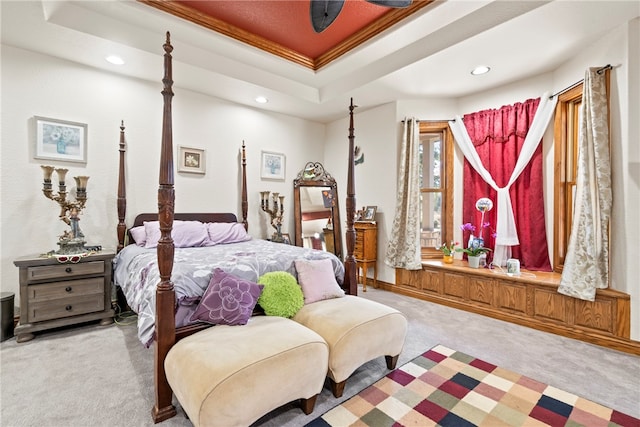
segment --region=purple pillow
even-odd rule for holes
[[[212,324],[235,325],[243,325],[247,323],[262,292],[263,286],[225,272],[219,268],[215,268],[209,285],[195,311],[191,317],[191,321],[201,321]]]
[[[345,295],[344,291],[340,287],[336,280],[333,265],[329,258],[317,260],[310,260],[298,259],[294,261],[298,277],[298,281],[302,289],[304,297],[304,303],[309,304],[322,300],[341,297]]]
[[[209,241],[207,245],[211,245],[223,244],[247,241],[251,239],[251,235],[248,235],[242,223],[207,223],[206,225],[208,232]]]
[[[146,234],[145,227],[143,226],[138,226],[131,228],[129,231],[136,245],[139,246],[144,247],[146,242]]]
[[[199,221],[184,221],[174,220],[171,234],[176,248],[194,247],[209,246],[209,237],[206,225]],[[158,221],[145,221],[144,224],[146,236],[145,248],[156,248],[161,235]]]

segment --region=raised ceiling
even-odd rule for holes
[[[317,70],[433,2],[433,0],[416,0],[408,8],[392,8],[380,6],[363,0],[353,0],[345,1],[343,7],[335,21],[326,29],[319,34],[314,31],[310,17],[310,2],[303,0],[263,0],[241,1],[233,0],[189,1],[137,0],[143,3],[193,23],[220,33],[306,67]]]
[[[170,30],[173,47],[174,90],[189,90],[252,107],[325,123],[347,117],[349,98],[354,98],[360,111],[401,100],[458,99],[552,71],[608,33],[640,15],[640,1],[575,1],[435,0],[320,67],[304,65],[238,39],[142,3],[130,0],[110,1],[28,1],[0,1],[2,44],[41,53],[118,74],[146,80],[159,85],[165,32]],[[242,0],[256,22],[251,28],[264,27],[276,31],[284,28],[261,10],[272,1]],[[287,2],[290,9],[301,6],[301,23],[286,26],[288,39],[302,40],[296,29],[309,23],[306,0]],[[470,70],[480,64],[490,65],[491,72],[482,76],[470,76]],[[115,53],[125,59],[125,65],[117,66],[107,63],[103,58]],[[580,74],[553,84],[558,88],[580,79]],[[264,95],[270,100],[264,105],[255,104],[254,97]],[[324,54],[308,52],[300,55],[316,60]],[[348,4],[365,2],[361,0],[347,0]],[[269,32],[259,37],[270,38]]]

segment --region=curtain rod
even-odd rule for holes
[[[416,119],[416,120],[418,123],[423,122],[442,122],[455,121],[455,117],[454,119],[440,119],[442,120],[434,119],[427,119],[429,120],[421,119]],[[405,123],[406,120],[404,119],[400,122]]]
[[[584,79],[582,79],[578,81],[569,86],[554,94],[548,97],[551,99],[554,97],[566,92],[584,82]],[[609,63],[605,66],[600,68],[596,71],[598,74],[602,74],[605,70],[609,70],[613,68]]]

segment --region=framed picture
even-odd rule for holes
[[[283,241],[283,243],[291,245],[291,240],[289,234],[287,233],[282,233]]]
[[[362,220],[367,221],[375,221],[375,217],[377,209],[377,206],[367,206],[364,211],[363,215]]]
[[[35,144],[34,158],[39,159],[45,159],[70,162],[87,163],[87,124],[35,116],[36,135]]]
[[[261,172],[261,179],[284,180],[285,178],[285,155],[281,153],[262,151]]]
[[[203,149],[192,148],[183,146],[178,146],[178,171],[183,172],[203,174],[206,172],[205,165],[205,150]]]

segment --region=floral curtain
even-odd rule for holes
[[[496,203],[497,208],[485,214],[485,222],[490,222],[496,234],[493,261],[496,265],[505,266],[507,258],[513,257],[519,258],[523,267],[534,270],[551,271],[546,236],[543,195],[542,146],[539,144],[553,114],[557,98],[545,94],[539,99],[534,99],[501,108],[465,115],[464,121],[459,117],[449,123],[457,143],[465,156],[463,195],[463,222],[479,223],[480,218],[475,206],[476,199],[487,197]],[[489,236],[483,235],[488,247],[492,247]]]
[[[585,74],[581,113],[581,122],[578,137],[578,160],[574,215],[572,228],[558,292],[563,294],[590,301],[595,299],[596,288],[608,288],[609,278],[609,224],[612,202],[611,175],[606,78],[604,73],[598,73],[598,68],[589,68]]]
[[[420,230],[420,164],[419,153],[420,137],[418,120],[412,118],[404,120],[400,168],[398,180],[399,184],[395,216],[386,252],[385,263],[391,267],[412,270],[418,270],[422,268],[421,259]]]

